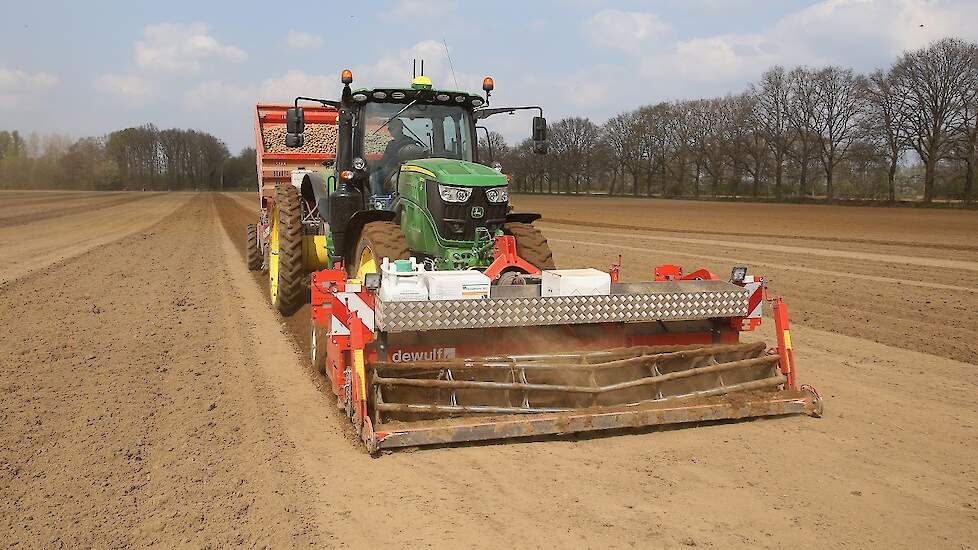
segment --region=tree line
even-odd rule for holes
[[[683,197],[762,197],[776,200],[833,199],[919,200],[974,200],[978,119],[978,45],[947,37],[923,48],[903,53],[890,67],[864,76],[844,67],[772,67],[742,93],[713,98],[663,102],[618,114],[600,125],[581,116],[563,119],[549,126],[550,153],[543,157],[533,155],[530,140],[509,147],[498,133],[490,133],[489,139],[516,192]]]
[[[151,190],[155,191],[236,188],[256,189],[255,149],[244,149],[238,156],[231,156],[225,144],[210,133],[187,129],[160,130],[152,124],[112,132],[103,137],[89,137],[73,140],[65,136],[32,134],[25,138],[17,131],[0,131],[0,188],[70,189],[89,190]]]

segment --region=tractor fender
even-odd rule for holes
[[[530,224],[542,218],[542,215],[538,213],[507,213],[505,221],[507,223],[514,222]]]
[[[349,259],[354,252],[354,249],[359,241],[361,232],[364,226],[368,223],[379,221],[386,222],[391,222],[395,219],[396,213],[390,210],[366,210],[358,212],[351,217],[347,225],[346,233],[344,239],[344,250],[340,251],[345,259]]]
[[[325,179],[319,173],[309,173],[304,175],[300,187],[300,194],[306,201],[314,201],[320,214],[320,219],[325,219],[325,213],[328,212],[327,207],[328,193]]]

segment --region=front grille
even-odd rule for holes
[[[486,188],[480,187],[473,188],[473,192],[468,201],[464,203],[451,203],[442,200],[438,191],[438,182],[428,181],[426,189],[429,209],[443,238],[451,240],[465,240],[470,241],[475,239],[476,228],[485,227],[492,233],[499,229],[505,221],[507,210],[507,203],[490,203],[486,197],[485,192]],[[484,215],[480,218],[472,218],[472,211],[475,207],[484,209]]]

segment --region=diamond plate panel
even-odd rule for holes
[[[595,296],[507,298],[480,300],[454,300],[411,302],[377,302],[376,314],[377,329],[394,332],[520,326],[654,321],[659,320],[690,320],[744,316],[748,313],[748,292],[741,287],[720,281],[697,282],[698,289],[692,291],[688,283],[678,285],[663,283],[660,291],[637,294],[618,294]]]

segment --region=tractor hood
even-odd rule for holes
[[[507,184],[505,176],[495,170],[480,164],[452,159],[429,158],[414,160],[406,163],[402,166],[402,170],[419,172],[431,177],[440,183],[474,187],[489,187],[502,186]]]

